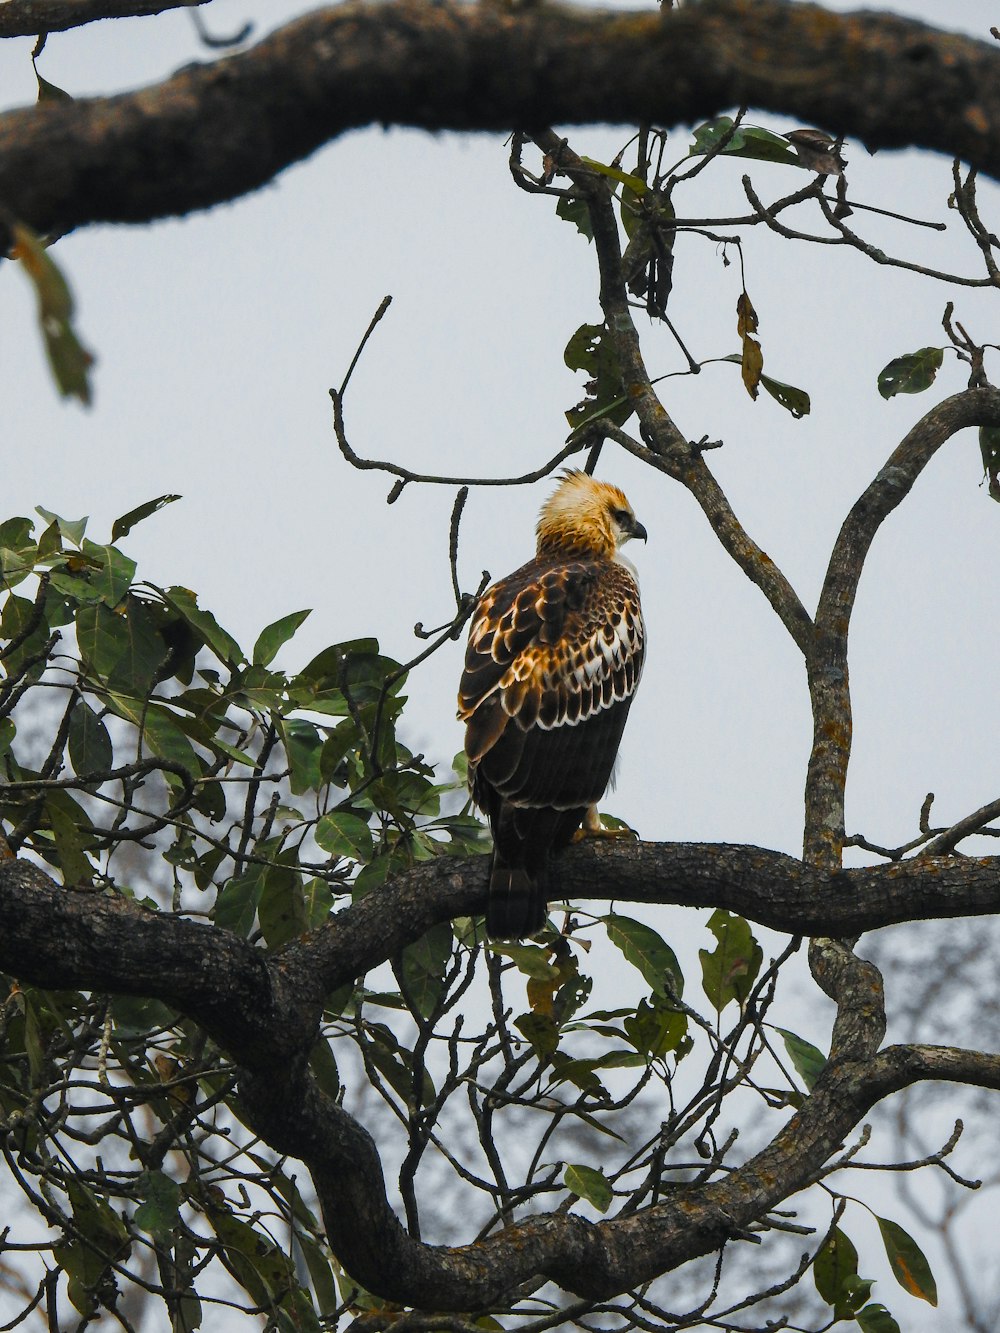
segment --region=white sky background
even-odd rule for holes
[[[165,491],[185,496],[124,539],[144,578],[189,586],[246,647],[265,624],[300,606],[315,610],[278,662],[294,667],[329,642],[372,633],[400,660],[417,652],[412,623],[439,624],[452,614],[446,533],[454,489],[411,487],[388,509],[388,476],[351,470],[337,452],[327,388],[340,380],[381,297],[395,298],[355,374],[346,403],[354,449],[425,471],[506,475],[531,469],[560,448],[583,380],[562,365],[563,346],[581,322],[599,319],[594,249],[554,214],[554,204],[512,186],[501,136],[465,137],[371,130],[344,137],[251,198],[188,219],[146,227],[92,228],[59,241],[55,254],[77,295],[81,336],[98,355],[92,411],[59,401],[43,358],[29,285],[11,264],[0,269],[0,397],[3,403],[3,518],[42,505],[67,517],[91,514],[90,536],[102,540],[114,517]],[[751,403],[733,365],[666,382],[663,401],[684,432],[726,441],[708,458],[742,521],[813,609],[832,544],[846,512],[910,425],[967,377],[950,355],[932,391],[883,402],[876,374],[894,355],[945,342],[939,321],[947,299],[974,336],[994,340],[999,297],[876,267],[850,250],[783,243],[758,227],[745,243],[747,288],[759,315],[766,373],[809,390],[813,414],[797,422],[766,395]],[[618,790],[605,804],[651,839],[745,841],[799,853],[803,786],[811,732],[802,659],[767,604],[724,554],[687,492],[606,444],[600,471],[627,491],[651,539],[635,552],[651,639],[647,670],[625,737]],[[975,431],[948,443],[876,541],[862,584],[851,638],[855,728],[847,827],[890,845],[912,836],[925,792],[936,791],[935,822],[950,822],[1000,794],[996,760],[994,608],[1000,512],[984,489]],[[951,187],[948,161],[912,152],[869,154],[849,143],[851,198],[950,224],[943,235],[856,214],[852,221],[872,243],[927,264],[978,275],[978,253],[945,203]],[[78,97],[138,87],[210,54],[199,47],[186,12],[53,35],[38,65],[44,77]],[[735,352],[739,270],[700,237],[679,239],[671,316],[697,359]],[[463,588],[473,591],[484,568],[497,578],[529,557],[545,484],[472,493],[465,513],[460,564]],[[462,746],[453,706],[462,649],[443,651],[410,681],[409,742],[445,761]],[[685,212],[746,212],[738,178],[748,169],[765,200],[806,182],[791,169],[734,159],[718,163],[677,200]],[[217,0],[201,13],[215,34],[256,21],[257,36],[311,6],[274,0]],[[918,0],[884,7],[987,37],[997,6],[982,0],[947,6]],[[0,44],[0,86],[5,107],[35,100],[29,39]],[[570,130],[576,150],[608,161],[628,132]],[[652,329],[645,346],[654,375],[683,365],[667,331]],[[676,945],[695,917],[666,910],[652,918]],[[986,224],[1000,231],[998,188],[981,180],[979,197]],[[800,1028],[822,1043],[829,1016],[820,999]],[[913,1305],[889,1283],[879,1293],[900,1319]],[[793,125],[751,113],[749,121],[788,130]],[[687,932],[691,948],[710,943],[699,926]]]

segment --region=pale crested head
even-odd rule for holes
[[[581,470],[568,469],[559,485],[542,507],[537,525],[538,555],[558,552],[601,555],[611,558],[623,542],[633,537],[647,538],[646,530],[636,519],[632,506],[618,487],[596,479]]]

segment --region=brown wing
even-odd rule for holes
[[[500,801],[522,808],[544,807],[568,811],[597,802],[609,782],[629,705],[640,675],[644,649],[644,633],[636,581],[625,565],[609,560],[535,561],[491,588],[482,598],[473,620],[459,698],[459,716],[467,721],[466,745],[475,799],[495,823]]]

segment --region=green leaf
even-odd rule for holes
[[[139,523],[169,504],[181,499],[181,495],[171,494],[165,494],[142,504],[114,520],[111,531],[112,543],[125,536]]]
[[[586,1165],[567,1164],[562,1179],[569,1190],[589,1203],[602,1214],[606,1213],[613,1199],[613,1191],[611,1185],[602,1172]]]
[[[210,1205],[205,1211],[218,1238],[225,1248],[229,1270],[256,1304],[267,1305],[296,1286],[292,1260],[266,1235],[234,1216],[227,1209]]]
[[[66,885],[89,883],[93,874],[93,868],[85,853],[81,829],[88,828],[88,822],[81,808],[63,791],[48,791],[44,799],[45,812],[52,830],[63,880]]]
[[[203,1319],[203,1311],[201,1301],[192,1287],[188,1287],[178,1299],[175,1308],[175,1325],[173,1333],[194,1333],[201,1327]],[[180,1249],[180,1242],[174,1249]]]
[[[358,901],[371,892],[381,887],[396,868],[393,863],[393,857],[385,854],[380,854],[361,869],[352,883],[351,890],[353,901]]]
[[[653,928],[639,921],[614,913],[597,919],[604,921],[609,939],[639,972],[655,993],[666,996],[671,989],[678,998],[682,996],[684,981],[678,961],[672,949]]]
[[[715,951],[700,950],[704,992],[716,1011],[720,1012],[732,1001],[745,1002],[751,991],[763,961],[763,952],[744,919],[718,908],[706,924],[718,941]]]
[[[309,1066],[322,1092],[333,1100],[336,1100],[341,1089],[338,1066],[329,1041],[321,1037],[314,1046],[310,1055]]]
[[[8,548],[13,551],[24,552],[33,546],[32,536],[34,524],[30,518],[17,516],[3,521],[0,525],[0,547]]]
[[[69,755],[75,771],[79,776],[108,770],[113,765],[113,747],[110,736],[102,720],[82,697],[73,709],[70,718],[68,738]]]
[[[129,720],[141,729],[144,744],[153,756],[167,760],[185,769],[193,782],[202,775],[202,765],[181,727],[180,720],[165,706],[119,693],[109,693],[107,699],[112,711]],[[174,788],[181,782],[178,776],[168,771],[164,775],[164,780]]]
[[[641,1000],[634,1013],[623,1020],[625,1035],[638,1052],[649,1060],[659,1059],[672,1051],[678,1051],[687,1034],[688,1018],[686,1014],[677,1010],[666,999],[654,994],[649,1001]]]
[[[308,880],[303,889],[303,901],[306,927],[307,931],[315,929],[327,921],[333,909],[334,895],[331,887],[325,879],[315,877]]]
[[[786,1050],[795,1068],[805,1084],[807,1089],[811,1091],[826,1064],[826,1056],[815,1046],[788,1030],[779,1027],[775,1029],[782,1035]]]
[[[840,1318],[850,1318],[855,1317],[857,1313],[868,1301],[875,1282],[871,1279],[862,1279],[855,1274],[847,1276],[844,1281],[842,1299],[835,1308],[835,1315]]]
[[[572,223],[583,236],[589,241],[593,241],[593,231],[589,208],[583,198],[572,196],[564,196],[559,199],[556,210],[557,216],[561,219]]]
[[[451,958],[453,937],[450,922],[440,922],[429,930],[418,940],[404,949],[402,956],[402,971],[406,986],[406,996],[412,1001],[421,1017],[428,1019],[436,1009],[444,993],[445,974]]]
[[[257,909],[263,890],[263,866],[251,865],[243,875],[228,882],[218,893],[213,918],[216,925],[245,937],[249,935],[253,927]]]
[[[331,645],[319,653],[296,678],[299,683],[311,682],[315,693],[322,695],[330,691],[344,691],[358,708],[366,704],[377,705],[387,678],[399,671],[401,663],[380,654],[377,639],[369,638]],[[402,675],[387,690],[388,697],[398,696],[404,686],[406,677]]]
[[[178,1211],[181,1198],[180,1186],[160,1170],[143,1173],[138,1183],[138,1190],[143,1200],[134,1214],[134,1222],[138,1227],[158,1240],[167,1240],[180,1220]]]
[[[269,665],[283,644],[289,640],[311,612],[307,609],[291,613],[272,623],[263,630],[257,640],[253,650],[252,661],[255,665]]]
[[[111,610],[101,602],[82,606],[76,611],[75,622],[78,647],[85,664],[92,676],[102,684],[108,681],[116,666],[129,649],[129,634],[125,619]]]
[[[936,347],[925,347],[915,352],[898,357],[889,362],[879,374],[877,384],[880,395],[887,400],[900,393],[913,394],[926,390],[933,382],[943,362],[943,349]]]
[[[110,1009],[115,1035],[118,1039],[130,1039],[147,1036],[151,1029],[171,1026],[178,1016],[163,1002],[147,997],[118,995],[111,998]]]
[[[583,371],[589,376],[584,399],[565,413],[568,423],[575,429],[594,420],[606,418],[621,427],[635,409],[626,392],[613,340],[609,334],[606,325],[582,324],[569,340],[564,353],[564,361],[569,369]]]
[[[333,1315],[339,1303],[336,1284],[328,1256],[308,1233],[300,1232],[296,1235],[306,1263],[320,1315]]]
[[[406,1104],[412,1101],[415,1089],[414,1084],[413,1056],[398,1040],[388,1027],[380,1023],[369,1023],[368,1028],[369,1039],[367,1049],[371,1059],[390,1085]],[[429,1105],[436,1095],[433,1084],[427,1071],[423,1068],[419,1089],[420,1105]]]
[[[276,863],[265,867],[263,875],[263,886],[258,906],[258,919],[261,931],[269,948],[274,949],[303,934],[307,929],[305,905],[302,887],[302,873],[298,866],[296,853],[292,850],[280,853]]]
[[[557,1025],[551,1015],[533,1012],[521,1015],[513,1024],[528,1041],[535,1051],[539,1059],[543,1060],[551,1056],[558,1046],[559,1035]]]
[[[131,1246],[124,1225],[106,1202],[77,1179],[69,1179],[66,1187],[70,1201],[75,1229],[78,1234],[54,1246],[53,1255],[65,1269],[68,1277],[67,1293],[72,1304],[84,1316],[92,1315],[97,1306],[95,1290],[102,1281],[110,1262],[127,1254]]]
[[[291,772],[289,780],[292,792],[297,795],[317,790],[322,783],[320,764],[323,740],[314,724],[304,719],[284,719],[281,725],[286,754]]]
[[[740,124],[727,143],[720,154],[798,166],[798,157],[785,138],[761,127]],[[702,155],[715,150],[720,142],[732,127],[734,122],[730,116],[721,116],[696,128],[694,132],[694,142],[689,149],[689,156]]]
[[[62,535],[57,522],[51,522],[39,538],[37,552],[38,563],[44,563],[50,561],[54,562],[56,557],[62,553]]]
[[[62,396],[74,396],[87,406],[91,401],[91,388],[88,375],[95,358],[80,342],[73,328],[74,302],[66,280],[38,237],[23,224],[14,223],[11,228],[13,242],[12,257],[20,261],[34,287],[37,301],[39,324],[53,376]]]
[[[5,589],[11,589],[26,578],[33,572],[34,564],[34,547],[30,553],[22,553],[0,546],[0,578]]]
[[[903,1228],[893,1221],[876,1216],[888,1259],[897,1282],[910,1294],[936,1307],[938,1301],[936,1284],[927,1259],[914,1240]]]
[[[542,981],[557,981],[559,974],[558,969],[549,959],[547,950],[533,945],[490,942],[492,952],[508,957],[513,961],[520,972],[532,979]]]
[[[762,373],[760,377],[760,383],[767,393],[773,398],[795,418],[800,419],[809,413],[811,408],[810,396],[807,391],[778,381]]]
[[[50,585],[53,590],[61,594],[67,602],[78,606],[95,604],[102,601],[101,593],[85,578],[76,576],[56,567],[50,575]]]
[[[315,829],[315,837],[319,846],[331,856],[351,859],[365,863],[372,859],[374,849],[371,831],[366,821],[355,814],[340,810],[334,810],[320,818]]]
[[[855,1315],[859,1327],[863,1333],[900,1333],[900,1329],[898,1324],[886,1308],[882,1304],[874,1303],[866,1306]]]
[[[15,677],[20,675],[26,662],[37,655],[44,647],[50,631],[45,616],[33,632],[27,633],[34,614],[33,602],[16,595],[8,596],[0,618],[0,641],[9,641],[26,633],[18,649],[8,650],[3,663],[4,671]],[[32,679],[37,679],[45,669],[45,662],[39,662],[30,669]]]
[[[55,524],[62,537],[78,548],[80,547],[88,522],[89,517],[85,516],[78,520],[68,520],[45,509],[41,506],[36,506],[36,512],[44,518],[49,525]]]
[[[581,159],[589,168],[599,174],[619,182],[628,187],[632,192],[641,196],[645,191],[647,187],[646,183],[641,177],[628,173],[617,167],[605,164],[585,156]]]
[[[115,609],[124,597],[133,580],[136,569],[136,562],[125,556],[112,545],[99,545],[84,539],[82,546],[83,553],[93,561],[96,567],[90,581],[92,586],[109,608]]]
[[[168,649],[158,629],[151,604],[131,594],[125,598],[123,615],[115,616],[120,623],[116,631],[117,636],[124,645],[107,682],[112,689],[137,698],[146,697],[168,657]]]
[[[212,614],[198,607],[196,594],[188,589],[178,586],[167,589],[163,594],[168,604],[179,614],[221,661],[227,664],[238,665],[243,659],[243,654],[233,637],[220,626]]]
[[[988,480],[988,490],[990,497],[996,501],[1000,501],[1000,427],[981,426],[979,430],[979,441],[985,476]]]
[[[293,1285],[281,1299],[278,1304],[276,1326],[280,1333],[321,1333],[321,1327],[308,1292],[297,1285]]]
[[[849,1237],[839,1228],[835,1228],[826,1242],[817,1254],[813,1264],[813,1278],[818,1293],[823,1300],[835,1310],[835,1317],[839,1319],[851,1317],[851,1309],[847,1297],[848,1283],[858,1275],[858,1257],[856,1249]]]
[[[622,192],[619,211],[626,236],[631,241],[639,237],[640,253],[648,259],[652,252],[651,227],[655,228],[652,215],[664,215],[671,218],[675,215],[672,204],[662,196],[649,193],[650,204],[644,207],[643,202],[647,191],[634,191],[627,187]],[[675,236],[673,229],[657,229],[663,246],[667,249],[672,247]],[[626,263],[626,273],[631,267]]]
[[[587,1090],[601,1086],[596,1074],[596,1070],[611,1068],[645,1068],[648,1062],[641,1052],[620,1050],[607,1053],[603,1056],[587,1059],[567,1059],[553,1066],[553,1083],[570,1082],[583,1089]]]

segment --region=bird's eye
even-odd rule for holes
[[[611,510],[611,516],[619,527],[630,524],[632,520],[631,514],[627,511],[622,509],[617,508]]]

